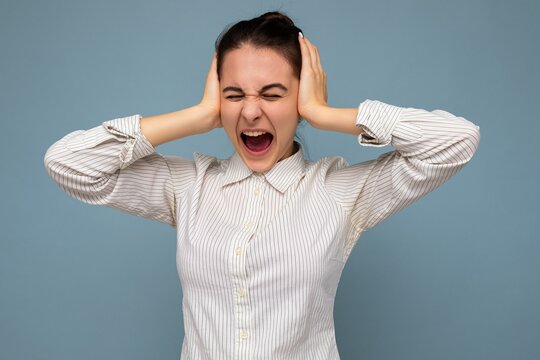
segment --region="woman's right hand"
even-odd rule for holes
[[[220,86],[217,74],[217,55],[215,51],[207,77],[203,97],[198,105],[204,112],[208,114],[206,117],[208,121],[208,131],[218,127],[222,127],[220,112]]]

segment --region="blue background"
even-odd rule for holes
[[[47,174],[42,161],[47,147],[70,131],[93,127],[108,119],[139,113],[145,117],[191,106],[200,101],[216,37],[227,24],[277,9],[285,10],[318,48],[328,79],[329,105],[337,107],[355,107],[366,98],[401,106],[446,110],[480,125],[482,140],[473,160],[444,186],[364,234],[356,245],[342,275],[335,305],[336,336],[341,359],[540,359],[540,351],[539,172],[538,138],[540,119],[534,108],[540,101],[540,3],[536,1],[439,0],[389,1],[105,1],[0,1],[0,110],[2,141],[0,276],[0,359],[178,359],[183,332],[180,286],[175,266],[175,230],[163,224],[105,208],[81,203],[62,192]],[[351,135],[318,131],[306,125],[300,130],[311,160],[327,155],[342,155],[350,162],[366,161],[392,149],[361,147]],[[191,158],[194,150],[226,158],[233,151],[222,128],[209,133],[161,145],[157,151]]]

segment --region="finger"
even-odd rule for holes
[[[307,46],[305,37],[306,36],[302,37],[299,36],[299,40],[300,44],[302,59],[302,67],[307,71],[311,69],[311,62],[309,50]]]
[[[320,55],[317,47],[315,48],[316,52],[316,61],[319,71],[324,75],[322,76],[326,76],[326,75],[323,68]]]
[[[309,59],[311,68],[315,71],[317,71],[318,68],[317,68],[315,60],[315,52],[313,48],[313,46],[306,36],[304,39],[305,41],[306,47],[308,51],[309,55]]]
[[[310,55],[310,59],[312,68],[315,72],[319,72],[319,67],[317,64],[317,55],[315,46],[306,38],[305,38],[308,49]]]
[[[322,66],[321,64],[320,55],[318,49],[318,47],[314,45],[310,42],[311,45],[313,50],[314,50],[314,58],[315,66],[322,74],[323,72]]]
[[[208,73],[208,77],[214,73],[216,72],[217,66],[216,53],[214,52],[209,69]]]
[[[212,67],[215,72],[217,72],[217,52],[215,52],[212,60]]]
[[[322,91],[323,99],[326,103],[327,97],[326,78],[326,76],[323,71],[321,74],[321,79]]]
[[[328,97],[327,93],[326,80],[326,75],[324,71],[320,62],[320,57],[318,52],[318,48],[314,45],[307,39],[308,45],[312,50],[312,62],[314,70],[315,77],[321,82],[323,92],[322,94],[324,102],[327,102]]]
[[[325,102],[329,101],[328,100],[327,87],[327,81],[326,74],[324,74],[324,92]]]
[[[323,97],[324,95],[324,101],[327,102],[327,97],[328,99],[327,92],[327,84],[326,80],[327,80],[326,74],[323,69],[320,59],[320,55],[318,49],[315,45],[311,44],[315,54],[314,60],[315,58],[316,67],[318,74],[321,76],[323,85],[324,92]]]

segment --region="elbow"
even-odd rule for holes
[[[480,141],[480,127],[473,123],[461,117],[457,118],[458,122],[454,122],[454,126],[451,132],[441,138],[444,144],[441,150],[436,153],[431,159],[430,163],[435,164],[459,168],[471,161],[478,149]]]
[[[457,137],[455,142],[453,146],[454,150],[453,163],[461,166],[471,161],[475,154],[479,146],[480,140],[480,127],[471,122],[467,121],[464,125],[461,129],[462,129]]]
[[[64,189],[66,184],[70,178],[72,178],[77,172],[68,162],[70,152],[66,152],[65,148],[62,144],[62,140],[58,140],[47,149],[43,157],[43,163],[46,171],[50,178]]]
[[[473,123],[469,122],[470,125],[467,127],[467,131],[465,133],[465,141],[466,147],[467,161],[470,161],[476,152],[479,146],[481,136],[480,135],[480,127]]]
[[[67,167],[65,163],[66,155],[70,155],[65,152],[65,148],[62,143],[64,139],[60,139],[48,147],[43,157],[43,163],[46,170],[49,176],[57,183],[61,179],[62,171],[66,171]]]
[[[52,177],[54,180],[54,175],[53,171],[55,167],[55,163],[57,163],[55,154],[56,152],[55,144],[52,144],[46,151],[43,158],[44,167],[51,178]]]

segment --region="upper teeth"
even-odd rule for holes
[[[266,133],[267,132],[261,131],[245,131],[242,133],[248,136],[251,136],[256,137],[254,136],[259,136]]]

